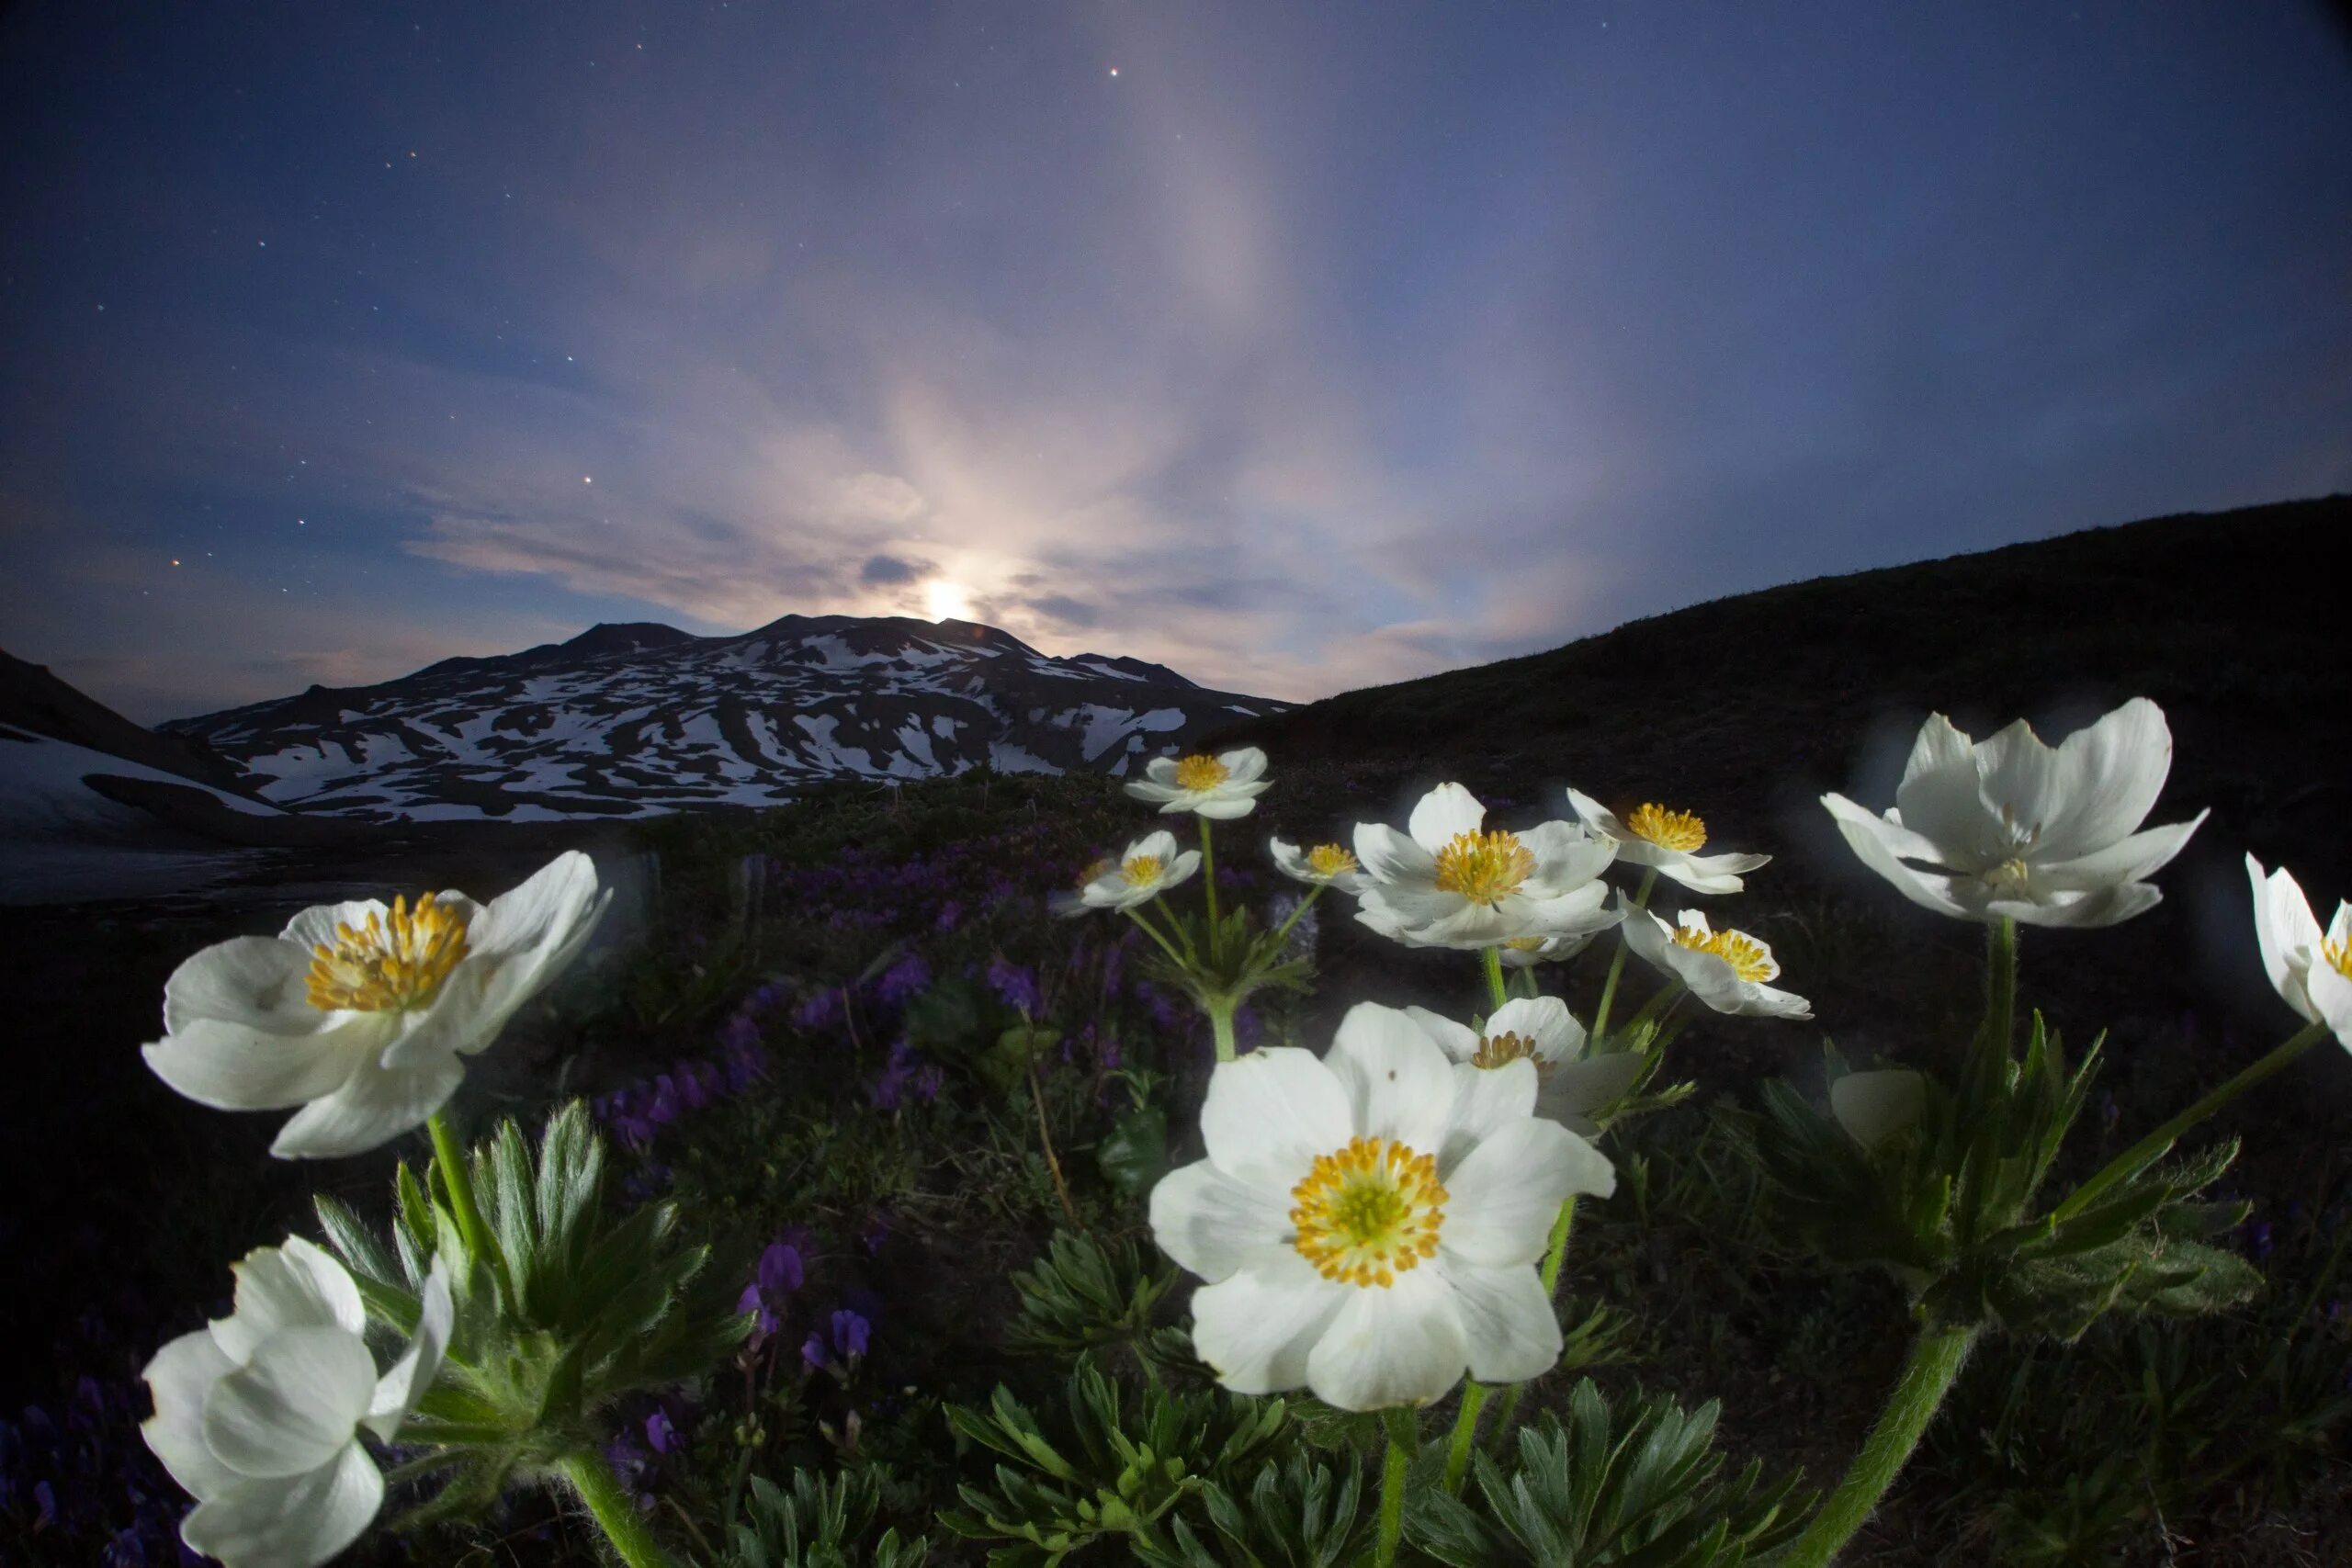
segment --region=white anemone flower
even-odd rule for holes
[[[2163,895],[2143,879],[2174,858],[2208,813],[2186,822],[2138,831],[2166,779],[2174,748],[2163,712],[2154,702],[2137,697],[2051,749],[2020,719],[1986,741],[1974,743],[1941,715],[1933,715],[1920,729],[1897,791],[1897,806],[1881,817],[1836,793],[1821,798],[1859,858],[1917,904],[1963,919],[2095,928],[2117,923],[2154,907]]]
[[[1158,805],[1162,815],[1190,812],[1216,820],[1237,819],[1253,812],[1257,796],[1271,785],[1263,777],[1268,760],[1261,749],[1250,746],[1212,756],[1195,753],[1180,758],[1162,756],[1146,763],[1146,779],[1129,782],[1123,787],[1130,796]]]
[[[1770,855],[1748,852],[1697,853],[1708,840],[1704,820],[1690,811],[1670,809],[1654,803],[1643,803],[1623,819],[1591,797],[1571,787],[1566,793],[1569,803],[1582,823],[1594,833],[1618,840],[1619,860],[1653,868],[1690,891],[1710,894],[1737,893],[1744,888],[1741,874],[1758,869],[1770,862]]]
[[[388,1443],[435,1377],[453,1326],[453,1303],[446,1274],[437,1259],[426,1281],[418,1328],[405,1354],[380,1376],[364,1338],[365,1316],[357,1286],[337,1260],[310,1242],[291,1237],[281,1247],[256,1249],[237,1265],[233,1314],[162,1347],[144,1370],[156,1406],[141,1435],[175,1479],[198,1501],[180,1528],[187,1546],[234,1568],[315,1568],[351,1545],[375,1517],[383,1500],[385,1479],[361,1440],[364,1434]]]
[[[1606,1196],[1615,1179],[1606,1156],[1558,1123],[1533,1116],[1538,1076],[1531,1060],[1487,1074],[1495,1087],[1457,1115],[1454,1067],[1421,1028],[1400,1010],[1363,1003],[1346,1014],[1328,1058],[1297,1048],[1264,1048],[1215,1068],[1201,1117],[1207,1158],[1171,1172],[1154,1188],[1149,1209],[1156,1241],[1175,1261],[1209,1281],[1193,1296],[1194,1348],[1226,1387],[1256,1395],[1306,1385],[1329,1404],[1352,1411],[1428,1404],[1443,1396],[1465,1373],[1487,1382],[1526,1381],[1556,1364],[1563,1339],[1536,1269],[1562,1201],[1574,1193]]]
[[[1556,936],[1511,938],[1499,944],[1497,951],[1501,963],[1508,968],[1530,968],[1541,963],[1563,961],[1577,955],[1591,945],[1599,932],[1595,931],[1570,937]]]
[[[2260,863],[2248,854],[2246,863],[2253,885],[2256,934],[2266,971],[2282,999],[2308,1022],[2324,1023],[2347,1049],[2352,1049],[2352,903],[2340,901],[2328,928],[2323,932],[2298,882],[2282,867],[2266,876]]]
[[[1487,1093],[1510,1093],[1502,1070],[1520,1060],[1533,1062],[1538,1086],[1534,1114],[1557,1122],[1585,1139],[1596,1137],[1600,1130],[1590,1114],[1622,1100],[1640,1073],[1645,1058],[1639,1053],[1623,1052],[1587,1056],[1588,1032],[1559,997],[1508,999],[1477,1030],[1418,1006],[1405,1010],[1454,1064],[1456,1120],[1474,1124],[1483,1119],[1476,1108]]]
[[[1655,967],[1679,981],[1709,1009],[1726,1014],[1802,1020],[1813,1016],[1807,999],[1767,984],[1780,975],[1780,967],[1765,942],[1733,929],[1713,930],[1703,913],[1684,909],[1674,926],[1619,896],[1625,916],[1623,933],[1629,947]]]
[[[1502,946],[1517,938],[1585,938],[1617,922],[1619,917],[1606,908],[1607,888],[1599,876],[1616,856],[1617,843],[1566,821],[1550,821],[1522,832],[1482,829],[1485,808],[1463,785],[1447,782],[1431,790],[1416,804],[1404,834],[1384,824],[1359,823],[1354,829],[1355,852],[1364,872],[1357,919],[1380,933],[1409,945],[1466,950]]]
[[[608,901],[588,855],[567,851],[518,886],[484,906],[457,893],[426,894],[414,903],[363,901],[312,907],[296,915],[277,938],[241,937],[203,950],[180,964],[165,985],[164,1039],[142,1047],[148,1065],[171,1089],[200,1103],[229,1111],[300,1108],[271,1145],[278,1158],[320,1157],[362,1153],[423,1123],[448,1100],[464,1076],[463,1058],[487,1049],[516,1009],[556,977],[584,945]]]
[[[1908,1069],[1890,1068],[1852,1072],[1840,1077],[1828,1087],[1832,1114],[1843,1129],[1867,1152],[1917,1122],[1925,1106],[1925,1080],[1921,1074]]]
[[[1341,893],[1355,894],[1365,880],[1355,854],[1346,847],[1337,842],[1320,844],[1303,852],[1295,845],[1277,838],[1269,840],[1270,852],[1279,870],[1287,876],[1305,884],[1334,887]]]
[[[1056,913],[1073,916],[1091,909],[1127,910],[1148,901],[1190,878],[1198,869],[1202,858],[1198,851],[1178,852],[1172,833],[1159,829],[1128,845],[1117,862],[1103,861],[1089,871],[1086,881],[1076,893],[1057,895],[1051,902]]]

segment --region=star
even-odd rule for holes
[[[1118,77],[1120,73],[1119,69],[1115,66],[1109,68],[1109,75],[1114,78]]]

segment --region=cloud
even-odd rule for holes
[[[896,586],[912,583],[933,574],[937,570],[931,562],[916,559],[907,559],[888,555],[876,555],[868,558],[859,570],[858,581],[870,586]]]

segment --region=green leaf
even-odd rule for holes
[[[1119,1118],[1096,1147],[1097,1167],[1116,1191],[1132,1200],[1143,1198],[1169,1169],[1167,1117],[1163,1108],[1151,1106],[1136,1109]]]

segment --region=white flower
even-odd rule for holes
[[[1454,1068],[1417,1023],[1396,1010],[1363,1003],[1347,1013],[1327,1059],[1295,1048],[1265,1048],[1215,1068],[1201,1118],[1207,1158],[1167,1175],[1151,1193],[1151,1224],[1159,1247],[1208,1282],[1193,1298],[1194,1348],[1227,1388],[1257,1394],[1306,1385],[1329,1404],[1356,1411],[1434,1402],[1468,1373],[1488,1382],[1529,1380],[1557,1363],[1562,1337],[1535,1269],[1562,1201],[1572,1193],[1608,1194],[1614,1176],[1605,1156],[1555,1122],[1533,1117],[1538,1076],[1531,1060],[1487,1074],[1494,1088],[1458,1115]]]
[[[1354,853],[1338,842],[1321,844],[1303,852],[1296,846],[1276,837],[1269,840],[1269,849],[1281,873],[1305,884],[1332,886],[1343,893],[1355,894],[1365,880]]]
[[[1533,1062],[1537,1077],[1536,1115],[1555,1120],[1584,1138],[1596,1137],[1599,1128],[1589,1113],[1609,1107],[1627,1093],[1645,1060],[1640,1053],[1622,1052],[1586,1057],[1587,1031],[1556,996],[1507,1000],[1485,1021],[1483,1032],[1418,1006],[1405,1011],[1454,1062],[1456,1118],[1475,1122],[1480,1118],[1469,1110],[1488,1093],[1508,1092],[1502,1070],[1520,1059]]]
[[[1832,1112],[1842,1128],[1866,1150],[1874,1149],[1880,1143],[1917,1122],[1925,1106],[1925,1080],[1920,1073],[1905,1069],[1877,1069],[1846,1074],[1828,1086]]]
[[[2162,894],[2143,879],[2173,859],[2205,818],[2137,832],[2168,775],[2173,741],[2160,707],[2135,698],[2051,749],[2021,720],[1978,744],[1938,714],[1921,728],[1897,790],[1897,807],[1880,818],[1838,794],[1821,797],[1857,856],[1914,902],[1941,913],[1984,922],[2007,918],[2030,924],[2094,927],[2114,924],[2154,907]]]
[[[230,1110],[301,1109],[281,1130],[271,1151],[282,1159],[361,1153],[424,1122],[447,1100],[464,1076],[463,1057],[485,1050],[517,1008],[554,978],[583,946],[608,901],[587,855],[568,851],[514,889],[482,907],[458,893],[426,894],[413,906],[367,901],[312,907],[296,915],[277,938],[243,937],[205,949],[180,964],[165,986],[164,1040],[142,1047],[150,1067],[175,1091],[207,1105]]]
[[[311,1243],[292,1237],[280,1247],[257,1248],[237,1266],[233,1314],[163,1346],[143,1371],[156,1406],[141,1435],[175,1479],[198,1500],[181,1526],[186,1544],[234,1568],[314,1568],[350,1546],[375,1517],[382,1502],[385,1480],[361,1441],[363,1433],[389,1442],[436,1375],[454,1320],[449,1286],[438,1260],[427,1279],[417,1332],[405,1355],[379,1377],[364,1338],[365,1316],[356,1286],[339,1262]]]
[[[1760,868],[1771,860],[1769,854],[1732,852],[1703,856],[1696,852],[1707,841],[1703,820],[1689,811],[1670,810],[1651,802],[1639,806],[1623,820],[1592,798],[1571,787],[1566,793],[1573,810],[1589,830],[1619,841],[1618,859],[1656,869],[1686,888],[1700,893],[1736,893],[1744,887],[1740,874]]]
[[[2327,930],[2322,932],[2300,884],[2282,867],[2266,877],[2260,863],[2248,854],[2246,864],[2253,886],[2256,929],[2266,972],[2283,1000],[2308,1022],[2324,1022],[2348,1049],[2352,1049],[2352,904],[2340,901]]]
[[[1736,930],[1713,931],[1702,913],[1684,909],[1674,927],[1619,894],[1625,917],[1623,933],[1628,945],[1649,964],[1681,982],[1711,1010],[1728,1014],[1804,1019],[1813,1016],[1807,999],[1767,985],[1781,970],[1767,943]]]
[[[1552,936],[1510,938],[1499,944],[1497,951],[1501,963],[1508,968],[1530,968],[1540,963],[1562,961],[1578,954],[1592,944],[1598,931],[1569,937]]]
[[[1617,844],[1566,821],[1545,822],[1523,833],[1482,830],[1485,807],[1461,784],[1447,783],[1429,792],[1413,808],[1406,834],[1382,824],[1357,824],[1354,847],[1364,874],[1357,919],[1375,931],[1408,945],[1469,949],[1501,946],[1518,938],[1584,938],[1616,922],[1619,917],[1604,908],[1608,889],[1597,879],[1615,856]]]
[[[1140,905],[1192,877],[1202,861],[1199,851],[1178,852],[1172,833],[1159,829],[1130,844],[1116,863],[1105,862],[1090,870],[1086,883],[1074,894],[1059,894],[1050,902],[1056,913],[1073,916],[1092,909],[1125,910]]]
[[[1129,782],[1123,787],[1130,796],[1159,805],[1162,815],[1192,811],[1204,818],[1220,820],[1240,818],[1254,810],[1256,796],[1271,786],[1263,777],[1268,760],[1263,750],[1250,746],[1213,756],[1203,754],[1154,758],[1146,764],[1147,779]]]

